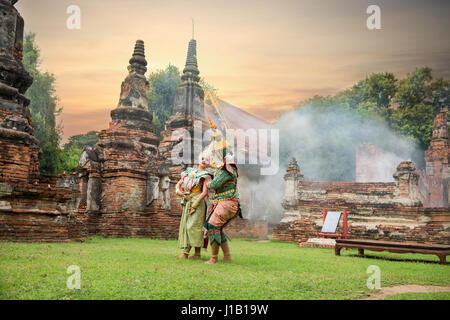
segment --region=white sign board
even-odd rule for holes
[[[327,212],[327,213],[321,232],[326,233],[335,233],[340,219],[341,213],[342,212],[335,212],[329,211],[331,212]]]

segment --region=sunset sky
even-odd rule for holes
[[[450,78],[450,43],[448,33],[450,29],[450,1],[392,0],[319,0],[126,0],[21,0],[16,6],[24,18],[26,31],[36,33],[36,41],[41,50],[42,70],[55,74],[57,93],[63,112],[61,117],[65,140],[72,135],[107,128],[110,116],[109,111],[117,106],[121,83],[127,74],[127,67],[136,39],[144,39],[149,71],[164,68],[170,63],[180,68],[184,66],[188,42],[191,38],[191,19],[195,19],[195,37],[197,41],[198,59],[201,76],[217,88],[220,98],[268,121],[274,121],[280,113],[317,94],[328,95],[349,87],[370,73],[390,71],[401,77],[418,67],[426,65],[433,68],[435,77]],[[381,30],[369,30],[366,26],[367,8],[371,3],[381,7]],[[73,4],[81,7],[81,30],[70,30],[66,27],[67,7]]]

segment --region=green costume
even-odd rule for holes
[[[208,236],[211,244],[215,241],[220,245],[229,239],[223,231],[223,227],[231,220],[238,215],[242,218],[237,187],[237,183],[238,173],[237,169],[234,165],[230,165],[232,171],[228,171],[225,165],[214,173],[214,179],[208,184],[208,188],[214,190],[215,192],[209,204],[209,214],[204,226],[208,233]]]

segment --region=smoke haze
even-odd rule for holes
[[[283,176],[291,158],[295,157],[306,180],[319,181],[355,181],[357,147],[364,143],[371,143],[381,149],[377,156],[366,164],[375,174],[370,181],[392,181],[392,175],[401,160],[412,160],[419,167],[423,166],[423,151],[418,148],[414,142],[391,131],[385,122],[374,118],[363,117],[351,111],[334,107],[325,109],[306,105],[283,114],[274,126],[280,130],[280,168],[277,174],[272,176],[260,176],[258,181],[247,179],[244,172],[239,184],[242,202],[252,199],[251,203],[244,214],[245,218],[256,219],[265,219],[275,222],[281,220],[283,211],[281,204],[284,192],[284,183]]]

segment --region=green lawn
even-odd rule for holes
[[[341,250],[341,257],[336,257],[333,250],[327,249],[299,248],[293,243],[268,242],[234,239],[230,243],[234,262],[207,266],[203,263],[210,255],[209,250],[201,261],[175,259],[175,255],[181,253],[175,241],[144,239],[118,239],[94,237],[83,243],[76,242],[51,244],[45,243],[22,243],[0,242],[0,299],[353,299],[365,297],[374,292],[366,287],[366,282],[369,276],[366,271],[370,265],[377,265],[381,271],[381,285],[386,287],[403,284],[427,284],[443,286],[450,286],[450,265],[438,265],[438,257],[428,255],[379,253],[366,252],[371,258],[358,257],[355,250]],[[71,264],[81,267],[81,290],[70,290],[66,288],[67,269]],[[450,293],[440,293],[429,296],[423,294],[419,297],[434,297],[441,299],[450,299]],[[398,297],[414,299],[418,296],[413,295]],[[412,259],[407,262],[400,259]]]

